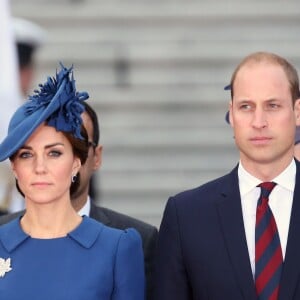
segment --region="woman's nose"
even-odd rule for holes
[[[35,160],[35,172],[39,173],[43,173],[45,172],[47,168],[45,158],[42,156],[37,156]]]

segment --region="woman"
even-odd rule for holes
[[[108,299],[119,300],[144,300],[144,273],[141,240],[134,228],[123,231],[110,228],[87,217],[81,217],[76,213],[71,204],[70,195],[77,189],[79,180],[78,171],[86,159],[89,147],[80,115],[84,109],[81,102],[89,96],[85,93],[77,93],[71,71],[63,67],[54,79],[49,78],[39,91],[15,112],[10,122],[7,136],[0,146],[0,162],[9,157],[19,190],[25,196],[26,212],[23,217],[0,227],[0,298],[7,300],[27,299],[50,300],[104,300]]]

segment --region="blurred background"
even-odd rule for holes
[[[87,90],[90,94],[89,102],[98,112],[101,130],[100,139],[104,147],[103,164],[96,177],[96,187],[100,204],[159,226],[165,204],[169,196],[204,183],[229,171],[234,167],[238,159],[230,126],[224,120],[231,94],[223,89],[229,82],[234,68],[244,56],[255,51],[271,51],[285,57],[300,70],[300,1],[263,0],[259,1],[235,0],[178,1],[172,0],[108,0],[10,0],[12,16],[27,19],[41,26],[45,32],[45,40],[36,53],[36,72],[32,86],[45,81],[46,77],[59,67],[59,60],[67,66],[73,65],[78,90]]]

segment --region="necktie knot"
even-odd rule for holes
[[[263,182],[257,186],[261,188],[261,197],[259,198],[262,198],[267,199],[275,186],[276,186],[276,183],[274,182]]]

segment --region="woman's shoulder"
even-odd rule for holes
[[[104,240],[108,243],[118,243],[121,239],[131,243],[138,243],[142,240],[139,234],[135,229],[131,228],[125,229],[123,230],[110,227],[89,217],[84,216],[82,222],[79,227],[69,234],[69,236],[78,240],[79,239],[83,244],[90,245],[94,243],[98,240],[99,241]]]

